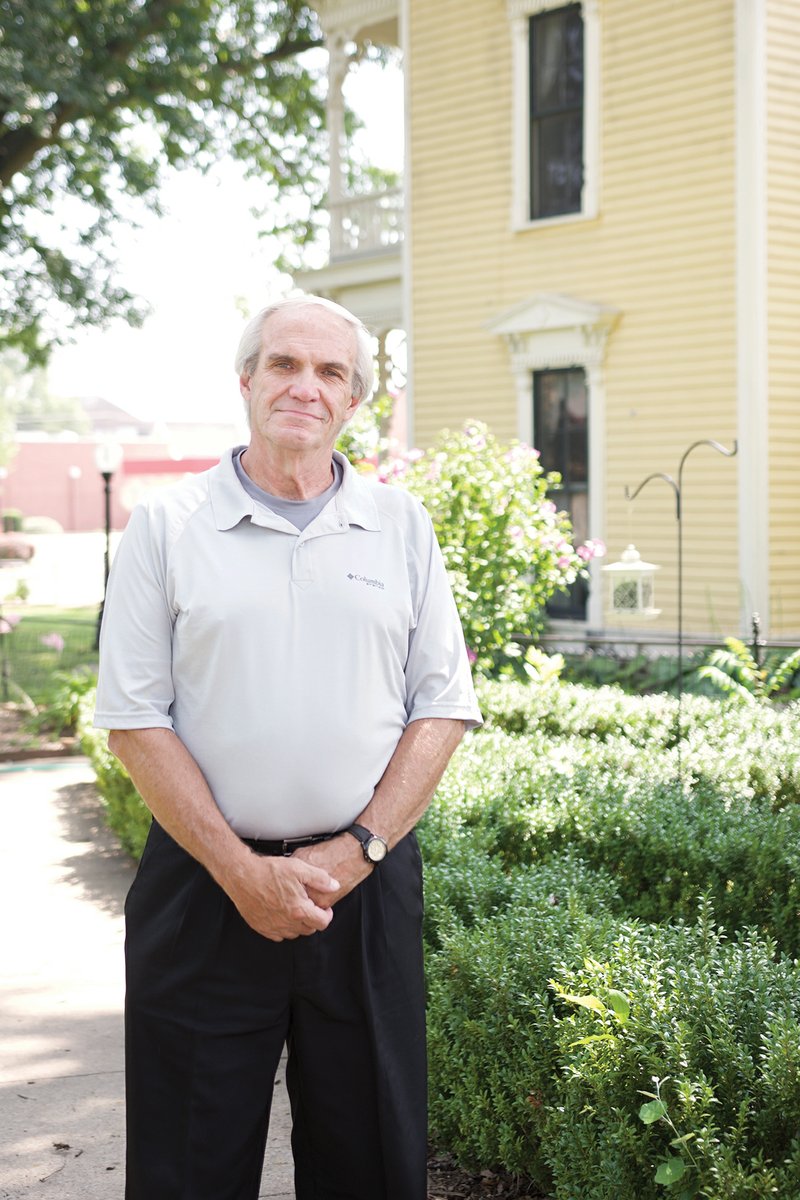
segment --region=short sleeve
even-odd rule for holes
[[[168,596],[165,535],[151,509],[141,505],[132,514],[115,555],[109,577],[100,638],[100,660],[94,725],[109,729],[172,728],[170,711],[174,698],[172,674],[172,642],[174,619]]]
[[[473,685],[463,632],[442,556],[429,515],[421,508],[417,541],[417,607],[415,624],[411,633],[406,670],[408,720],[435,717],[463,719],[469,729],[479,725],[482,721]]]

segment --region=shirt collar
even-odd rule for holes
[[[209,471],[209,492],[216,528],[221,531],[232,529],[244,518],[254,516],[255,502],[245,491],[236,475],[232,460],[244,447],[238,446],[224,453],[218,465]],[[357,472],[341,452],[334,451],[334,456],[343,468],[342,484],[330,504],[335,506],[337,514],[346,520],[347,524],[354,524],[368,530],[380,530],[380,523],[378,509],[373,496],[371,487]]]

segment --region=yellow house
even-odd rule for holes
[[[604,539],[612,561],[633,541],[647,560],[660,564],[653,635],[675,630],[678,599],[676,494],[660,475],[676,480],[684,451],[707,438],[739,453],[732,458],[703,443],[690,451],[680,479],[684,629],[711,638],[747,631],[755,611],[770,638],[800,637],[800,560],[795,550],[800,502],[800,6],[795,0],[355,0],[316,0],[331,48],[332,147],[338,143],[336,71],[361,38],[397,44],[402,48],[406,94],[405,205],[373,196],[366,202],[394,219],[371,243],[332,244],[330,265],[297,280],[353,306],[380,335],[395,322],[409,333],[410,437],[421,446],[469,418],[483,418],[501,438],[518,437],[540,448],[545,467],[560,470],[577,534]],[[592,632],[625,629],[611,611],[598,563],[586,605],[570,614]],[[350,202],[332,178],[332,231]],[[630,502],[625,496],[653,473],[656,477]],[[344,218],[348,230],[367,228],[367,221]]]

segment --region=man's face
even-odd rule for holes
[[[240,388],[248,407],[253,440],[268,443],[275,449],[294,452],[332,449],[342,427],[359,405],[352,397],[354,369],[357,351],[356,330],[343,319],[319,306],[280,309],[265,320],[260,356],[252,375],[240,377]]]

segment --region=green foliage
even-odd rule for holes
[[[683,784],[676,783],[675,699],[663,695],[637,699],[611,687],[595,691],[569,685],[529,686],[507,681],[481,684],[480,697],[488,726],[462,743],[419,830],[425,868],[432,1135],[468,1165],[508,1169],[534,1181],[554,1200],[719,1200],[800,1196],[800,975],[796,957],[800,943],[800,825],[797,708],[745,710],[700,697],[684,697]]]
[[[96,666],[96,613],[81,618],[80,610],[11,612],[4,608],[0,624],[0,664],[3,681],[8,682],[16,694],[27,696],[37,707],[49,705],[61,684],[61,676],[68,675],[81,668]]]
[[[96,685],[96,671],[91,667],[85,667],[71,672],[60,671],[53,674],[51,689],[36,712],[29,721],[29,727],[32,731],[53,733],[56,737],[76,735],[83,704],[87,695],[93,698]]]
[[[82,697],[79,708],[78,727],[82,751],[90,758],[96,776],[97,786],[105,804],[108,824],[117,835],[123,848],[137,860],[141,855],[151,823],[151,814],[136,790],[125,768],[108,749],[108,732],[94,728],[91,723],[96,699],[93,688]]]
[[[775,713],[762,730],[712,701],[693,698],[687,709],[682,755],[683,783],[678,786],[674,728],[675,701],[668,697],[632,698],[608,688],[593,692],[567,685],[537,689],[511,683],[483,685],[479,693],[489,728],[463,745],[439,788],[439,803],[425,822],[426,850],[436,862],[448,846],[465,842],[507,869],[550,863],[568,850],[613,879],[626,914],[651,922],[690,917],[701,891],[708,892],[722,921],[730,928],[754,927],[777,939],[786,952],[800,953],[800,752],[795,733],[796,712]],[[503,697],[507,697],[506,729],[498,728]]]
[[[589,650],[582,654],[566,654],[563,677],[570,682],[599,686],[611,684],[635,695],[674,691],[678,681],[678,663],[675,654],[666,654],[653,657],[643,653],[623,655],[613,650]],[[685,692],[705,694],[710,690],[699,685],[692,670],[702,662],[703,654],[694,654],[683,659],[683,687]]]
[[[579,555],[572,546],[569,519],[547,498],[548,490],[557,485],[559,477],[543,473],[537,451],[516,441],[504,446],[479,422],[471,421],[458,433],[445,432],[427,452],[416,451],[386,464],[379,473],[385,479],[402,484],[422,500],[430,514],[442,550],[476,673],[488,675],[513,668],[516,659],[524,672],[524,655],[513,635],[531,635],[543,627],[545,602],[558,590],[567,588],[583,572],[583,565],[599,544],[587,544]]]
[[[263,183],[266,210],[280,194],[295,197],[292,231],[297,245],[312,234],[312,211],[323,197],[323,99],[319,79],[303,58],[303,51],[321,45],[321,34],[313,8],[294,0],[147,0],[83,0],[65,5],[58,0],[0,0],[0,256],[3,280],[0,290],[0,346],[17,346],[33,363],[41,363],[72,325],[99,325],[118,315],[133,323],[142,320],[143,306],[114,281],[113,223],[131,209],[127,200],[143,198],[155,207],[160,173],[165,166],[206,168],[228,153],[243,162]]]
[[[796,1196],[800,1164],[795,1141],[800,1102],[796,1082],[800,1066],[800,971],[787,960],[776,960],[773,947],[749,935],[728,943],[705,906],[696,923],[651,928],[615,919],[593,907],[544,906],[531,900],[469,926],[456,925],[428,957],[432,1132],[470,1165],[502,1165],[537,1182],[557,1199],[579,1195],[584,1200],[658,1200],[663,1184],[682,1178],[689,1195],[722,1200],[727,1196],[770,1195],[766,1185],[778,1185],[778,1195]],[[653,1120],[646,1129],[639,1119],[642,1092],[669,1075],[665,1107],[675,1126]],[[772,1075],[779,1045],[790,1054],[783,1078],[795,1080],[789,1103],[774,1094]],[[738,1172],[757,1190],[728,1189]],[[787,1031],[794,1030],[794,1044],[787,1045]]]
[[[362,469],[377,469],[378,463],[384,459],[389,451],[388,425],[391,417],[394,399],[391,395],[385,394],[374,397],[359,407],[351,420],[344,426],[337,443],[337,447],[348,459],[352,464]]]
[[[768,656],[763,666],[759,665],[749,647],[738,638],[727,638],[724,649],[713,650],[706,664],[697,669],[698,678],[709,681],[715,689],[731,699],[747,703],[768,700],[787,690],[792,697],[800,695],[800,689],[793,685],[800,672],[800,648],[783,658],[775,654]]]

